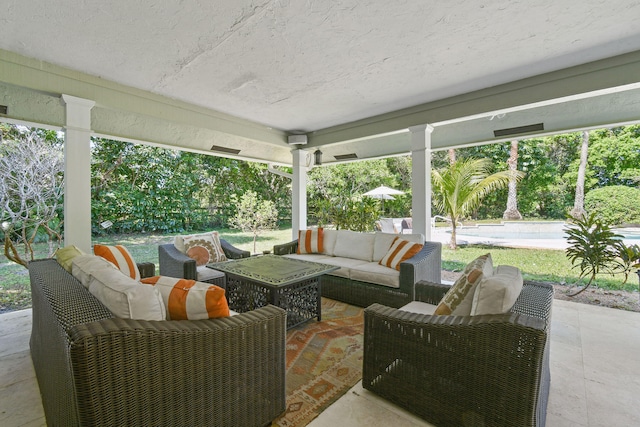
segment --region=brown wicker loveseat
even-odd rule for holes
[[[280,308],[269,306],[231,317],[205,320],[159,321],[143,321],[117,318],[54,259],[32,261],[29,266],[33,303],[33,325],[30,347],[48,426],[266,426],[285,410],[285,350],[286,312]]]
[[[439,426],[473,427],[508,426],[516,427],[544,426],[550,381],[549,366],[549,341],[553,287],[547,284],[525,282],[516,303],[508,313],[497,315],[469,316],[433,316],[403,311],[376,304],[365,309],[363,377],[363,387]],[[446,285],[423,282],[416,284],[416,300],[436,305],[450,287]]]

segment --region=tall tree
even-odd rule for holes
[[[582,131],[582,139],[580,161],[576,185],[575,196],[573,209],[570,211],[570,215],[574,218],[579,219],[584,217],[586,213],[584,206],[584,196],[585,180],[588,156],[589,138],[589,131]]]
[[[503,214],[503,219],[512,220],[521,220],[522,216],[518,209],[517,198],[517,181],[513,173],[517,171],[518,155],[518,140],[511,140],[510,156],[507,162],[509,171],[511,171],[512,175],[508,184],[508,196],[506,209]]]
[[[443,171],[433,170],[433,187],[436,198],[436,206],[449,217],[452,223],[452,228],[450,245],[451,249],[457,249],[456,236],[457,223],[464,217],[476,209],[486,195],[495,190],[507,186],[512,176],[519,180],[525,175],[520,171],[504,171],[488,174],[493,162],[489,159],[466,159],[458,160]]]

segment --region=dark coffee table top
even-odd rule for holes
[[[224,262],[207,264],[207,267],[246,278],[256,282],[274,286],[283,286],[325,274],[332,271],[339,269],[339,267],[275,255],[264,255],[232,260]]]

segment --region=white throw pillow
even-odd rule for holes
[[[346,230],[338,230],[334,252],[334,256],[356,259],[367,261],[372,261],[375,234],[371,233],[363,233]]]
[[[128,277],[116,268],[102,269],[91,272],[91,278],[89,282],[89,292],[94,296],[117,317],[126,319],[147,320],[166,320],[166,309],[160,292],[154,287],[142,284]]]
[[[501,314],[506,313],[512,308],[522,289],[523,285],[523,279],[519,269],[511,266],[501,265],[496,268],[493,275],[482,279],[475,289],[471,311],[471,315],[496,314]]]

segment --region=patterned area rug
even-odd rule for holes
[[[358,382],[362,375],[363,339],[363,309],[330,299],[322,298],[322,322],[310,321],[287,332],[286,355],[286,412],[271,425],[274,427],[300,427],[305,426]]]

